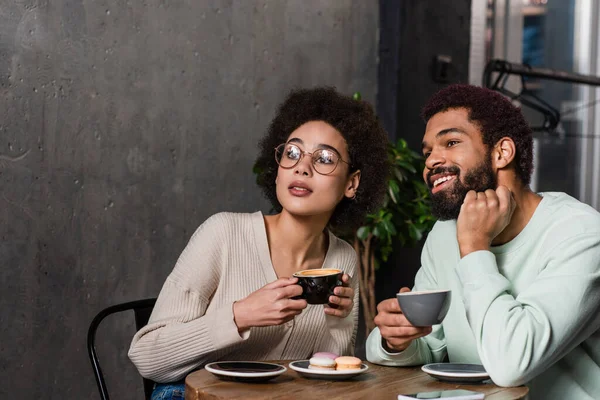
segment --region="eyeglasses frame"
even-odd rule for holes
[[[314,153],[320,150],[328,150],[330,149],[318,149],[312,152],[305,151],[295,144],[291,143],[282,143],[274,148],[275,154],[275,159],[277,163],[281,168],[286,169],[291,169],[297,166],[301,162],[305,155],[309,155],[311,158],[311,166],[315,172],[321,175],[325,175],[326,176],[332,174],[336,170],[338,165],[340,160],[345,163],[351,168],[351,164],[343,159],[337,150],[330,150],[331,151],[335,151],[338,157],[338,159],[332,171],[326,174],[320,172],[315,168],[313,156]],[[299,158],[294,165],[289,167],[285,167],[281,165],[277,158],[277,149],[288,144],[295,147],[299,150],[301,154]]]

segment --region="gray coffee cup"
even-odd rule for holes
[[[440,324],[445,317],[449,309],[451,302],[451,290],[433,290],[429,291],[425,291],[397,293],[396,297],[400,307],[407,320],[414,326],[419,327],[425,327]]]

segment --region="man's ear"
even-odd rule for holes
[[[497,142],[492,151],[492,164],[495,169],[502,169],[508,166],[514,159],[516,155],[516,147],[514,141],[508,137],[504,137]]]

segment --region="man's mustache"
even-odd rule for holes
[[[429,171],[427,175],[427,182],[428,187],[432,188],[432,184],[431,179],[432,176],[438,174],[448,173],[456,175],[458,177],[460,174],[460,170],[458,167],[454,166],[450,166],[448,167],[438,167],[434,169]]]

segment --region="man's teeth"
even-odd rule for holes
[[[454,175],[450,175],[446,176],[439,178],[434,181],[433,186],[435,187],[444,182],[450,180],[454,178]]]

